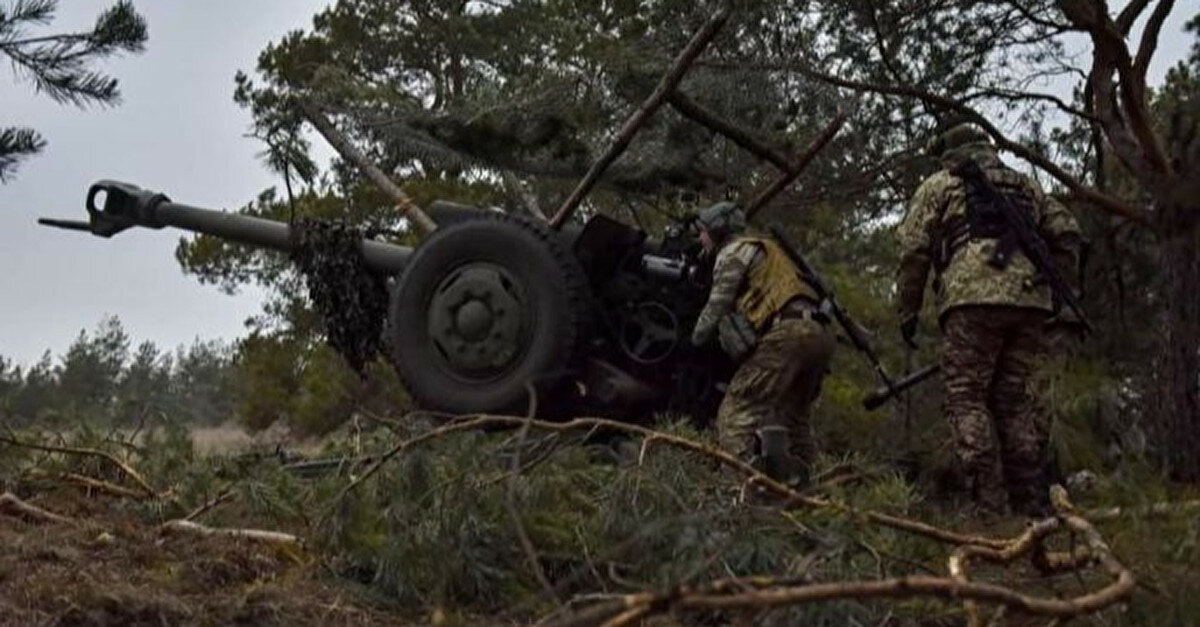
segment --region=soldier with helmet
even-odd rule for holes
[[[835,346],[829,318],[821,309],[817,291],[803,279],[800,272],[774,238],[747,233],[745,213],[732,202],[722,202],[701,210],[696,214],[697,235],[707,255],[716,255],[711,292],[693,331],[692,344],[701,345],[716,337],[723,348],[740,363],[717,413],[716,426],[721,447],[778,479],[799,483],[807,482],[809,465],[815,453],[808,417],[811,405],[817,398]]]
[[[901,256],[897,277],[897,310],[904,339],[912,346],[930,270],[937,299],[937,319],[943,334],[941,355],[946,411],[960,472],[980,513],[1001,515],[1009,509],[1032,516],[1043,512],[1047,504],[1046,464],[1048,433],[1030,386],[1031,376],[1048,352],[1045,327],[1056,311],[1050,288],[1040,279],[1037,267],[1019,250],[996,254],[1011,238],[1004,221],[978,190],[951,171],[971,159],[1016,210],[1028,212],[1062,275],[1070,275],[1077,261],[1081,238],[1077,221],[1063,205],[1048,197],[1033,179],[1003,165],[988,135],[974,123],[960,121],[944,126],[929,145],[929,152],[945,167],[925,180],[916,192],[897,233]]]

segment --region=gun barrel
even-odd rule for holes
[[[863,400],[863,405],[866,410],[873,411],[899,394],[917,385],[940,372],[941,368],[939,364],[935,363],[926,366],[889,385],[881,386],[866,396]]]
[[[51,226],[89,231],[98,236],[108,237],[134,226],[157,229],[173,227],[247,245],[289,253],[293,251],[295,240],[292,229],[288,224],[271,220],[194,207],[172,202],[164,195],[144,190],[131,184],[101,180],[90,188],[86,203],[89,221],[85,223],[43,219],[41,223]],[[402,271],[412,253],[412,248],[364,238],[361,243],[365,263],[373,271],[386,274],[395,274]]]
[[[176,203],[166,202],[156,207],[155,218],[164,225],[253,246],[289,253],[294,249],[292,227],[282,222],[198,208]],[[361,243],[365,265],[373,271],[388,274],[396,274],[402,271],[412,252],[411,248],[365,238]]]

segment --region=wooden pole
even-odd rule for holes
[[[427,235],[437,229],[436,223],[422,210],[381,170],[376,166],[336,128],[323,112],[311,103],[301,100],[299,105],[303,114],[329,143],[343,158],[357,166],[369,179],[392,199],[405,217],[411,220],[423,234]]]
[[[830,123],[809,145],[799,158],[784,170],[785,174],[747,205],[745,211],[747,219],[751,219],[777,195],[793,183],[814,159],[839,132],[848,118],[848,114],[841,114]]]
[[[758,139],[752,133],[729,122],[695,102],[679,91],[669,94],[668,102],[678,113],[711,130],[726,137],[742,148],[762,159],[771,163],[784,172],[789,172],[792,168],[792,162],[786,154]]]
[[[654,91],[634,114],[626,120],[610,148],[592,166],[583,179],[557,211],[549,223],[551,227],[557,229],[567,221],[604,172],[627,148],[639,130],[662,105],[676,88],[690,67],[716,35],[728,19],[730,10],[724,7],[712,16],[692,38],[687,46],[677,57]]]

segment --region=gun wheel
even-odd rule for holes
[[[519,408],[528,401],[528,383],[543,391],[551,390],[570,370],[580,338],[587,287],[583,272],[558,233],[541,224],[506,214],[481,213],[478,217],[440,228],[417,249],[402,275],[389,307],[389,346],[392,362],[409,392],[421,407],[455,413],[490,412]]]

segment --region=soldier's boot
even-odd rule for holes
[[[807,465],[790,453],[790,436],[786,427],[772,426],[758,429],[755,433],[757,444],[757,454],[753,465],[767,476],[794,489],[802,488],[807,479]],[[788,503],[786,497],[770,491],[763,486],[756,486],[749,496],[750,503],[768,506],[784,506]]]
[[[971,478],[971,494],[977,514],[984,518],[1000,518],[1008,515],[1008,494],[1000,468],[989,468],[987,469],[979,469]]]
[[[1033,491],[1026,497],[1012,497],[1012,504],[1013,512],[1022,516],[1034,519],[1044,519],[1054,515],[1054,510],[1049,498],[1049,488],[1044,485]]]
[[[1046,518],[1054,514],[1049,497],[1049,482],[1045,471],[1040,468],[1038,472],[1030,473],[1026,476],[1017,476],[1009,492],[1009,499],[1013,512],[1018,515],[1036,519]]]
[[[772,478],[793,487],[799,487],[807,483],[807,465],[801,460],[792,455],[790,434],[787,428],[780,426],[761,427],[757,432],[760,450],[761,468],[763,472]]]

